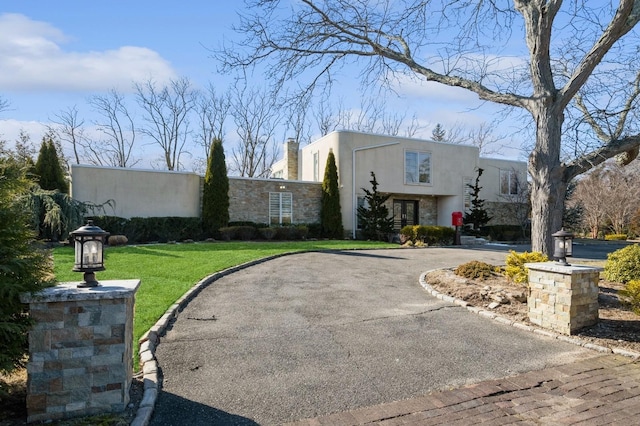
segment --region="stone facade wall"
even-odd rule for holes
[[[299,179],[298,167],[299,147],[299,143],[292,139],[290,139],[285,142],[285,148],[284,159],[286,164],[283,178],[289,180],[295,180]]]
[[[319,223],[322,193],[322,184],[318,182],[306,182],[270,179],[254,179],[229,177],[229,196],[230,204],[229,211],[230,221],[248,221],[258,223],[269,223],[269,192],[288,192],[292,193],[293,204],[292,223]]]
[[[387,207],[390,214],[393,215],[394,211],[394,200],[418,200],[418,225],[437,225],[438,213],[437,197],[429,196],[412,196],[405,194],[384,194],[389,195],[389,199],[385,202],[385,206]]]
[[[66,283],[47,289],[40,295],[23,295],[23,302],[29,303],[30,315],[36,322],[29,334],[30,359],[27,365],[27,422],[54,420],[110,412],[123,411],[128,403],[133,369],[133,328],[134,294],[139,284],[138,280],[123,281],[115,281],[114,291],[108,291],[111,287],[103,285],[96,289],[77,289],[77,283]]]
[[[596,268],[573,265],[569,266],[563,266],[553,262],[525,264],[529,271],[529,292],[528,299],[529,319],[533,324],[565,334],[572,334],[584,327],[596,324],[598,320],[598,283],[600,268]]]
[[[518,215],[514,214],[517,209],[522,209],[528,212],[528,205],[520,203],[516,206],[511,203],[505,202],[486,202],[485,205],[487,212],[491,219],[488,223],[488,225],[516,225],[520,226],[522,225],[519,221]]]

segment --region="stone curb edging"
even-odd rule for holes
[[[640,353],[621,348],[614,347],[610,348],[594,344],[580,337],[564,335],[532,325],[518,322],[472,305],[467,302],[439,292],[427,283],[425,278],[428,273],[438,270],[434,269],[422,273],[419,279],[420,285],[429,293],[438,299],[464,307],[471,312],[498,322],[504,324],[509,325],[522,330],[531,332],[569,343],[603,353],[611,354],[611,353],[635,359],[640,359]]]
[[[144,393],[135,417],[129,426],[148,426],[160,389],[158,365],[155,355],[155,349],[159,342],[159,337],[163,334],[170,323],[181,310],[202,290],[217,280],[230,274],[280,257],[308,252],[315,252],[320,250],[311,250],[282,253],[255,260],[220,271],[205,277],[192,287],[172,305],[168,308],[164,315],[138,340],[140,364],[142,368]]]

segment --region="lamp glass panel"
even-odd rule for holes
[[[83,257],[83,266],[89,268],[97,267],[102,265],[102,246],[98,240],[88,240],[84,242]]]

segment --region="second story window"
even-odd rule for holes
[[[405,183],[410,184],[431,184],[431,153],[418,151],[405,151]]]
[[[518,175],[515,170],[504,170],[500,169],[500,191],[501,195],[517,195],[519,190]]]

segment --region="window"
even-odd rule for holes
[[[292,193],[288,192],[269,192],[269,222],[271,225],[292,224]]]
[[[317,182],[320,180],[319,177],[319,152],[317,151],[313,153],[313,181]]]
[[[427,152],[407,151],[405,153],[405,183],[410,184],[431,184],[431,154]]]
[[[519,187],[518,180],[518,175],[516,171],[512,170],[500,170],[500,193],[503,195],[514,195],[518,194]]]

